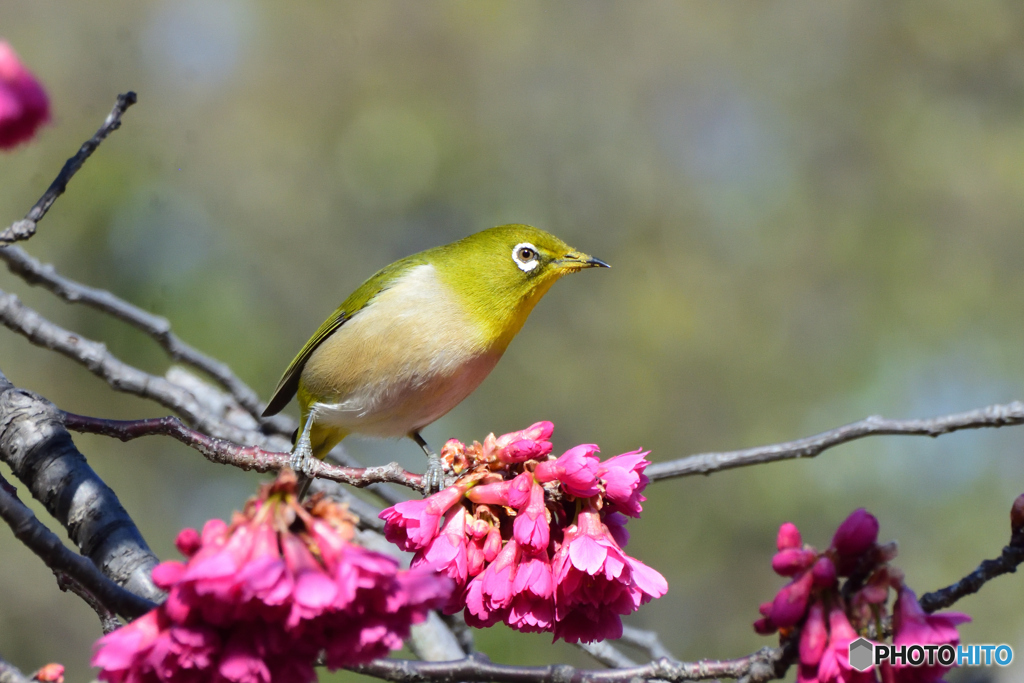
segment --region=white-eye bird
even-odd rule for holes
[[[573,249],[549,233],[528,225],[507,225],[484,230],[456,242],[411,255],[383,268],[354,291],[312,336],[287,368],[263,414],[275,415],[297,394],[301,411],[300,428],[290,464],[298,473],[310,475],[311,456],[321,459],[346,436],[353,433],[377,437],[410,437],[422,447],[430,462],[425,481],[427,491],[438,491],[445,478],[439,461],[418,432],[450,411],[470,394],[492,370],[539,300],[562,275],[608,264]]]

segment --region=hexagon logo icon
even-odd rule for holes
[[[849,659],[851,667],[863,673],[873,665],[873,643],[862,637],[851,642],[849,646]]]

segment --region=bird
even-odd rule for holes
[[[356,289],[320,326],[287,367],[263,413],[264,418],[278,413],[297,395],[301,416],[289,465],[300,475],[300,494],[306,494],[315,466],[313,458],[322,460],[333,447],[350,434],[387,438],[409,437],[419,445],[429,460],[423,483],[426,493],[442,489],[445,475],[440,461],[419,432],[454,408],[472,393],[493,369],[540,299],[560,277],[592,267],[611,267],[605,262],[576,250],[548,232],[528,225],[510,224],[483,230],[450,244],[434,247],[401,259],[381,269]]]

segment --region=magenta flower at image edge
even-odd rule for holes
[[[639,450],[599,461],[595,444],[578,445],[557,458],[550,456],[553,424],[541,421],[528,428],[467,446],[453,439],[446,444],[441,457],[459,474],[455,484],[428,498],[400,503],[382,512],[386,539],[415,554],[412,567],[430,567],[456,580],[457,590],[445,611],[453,614],[464,607],[468,624],[482,628],[501,621],[522,632],[552,632],[556,639],[585,642],[621,636],[621,617],[667,591],[667,582],[658,572],[621,551],[629,536],[625,528],[626,516],[639,517],[644,499],[646,452]],[[562,497],[552,497],[552,487],[560,488]]]
[[[32,138],[39,127],[50,119],[49,98],[40,83],[24,66],[11,46],[0,38],[0,149],[9,149]]]
[[[115,682],[224,680],[251,683],[278,681],[306,683],[315,679],[313,663],[322,650],[331,669],[368,661],[401,647],[411,625],[425,619],[428,611],[442,607],[450,599],[451,581],[425,569],[400,571],[394,559],[351,544],[352,519],[343,508],[316,496],[300,506],[295,498],[295,474],[285,471],[228,524],[216,519],[206,524],[201,535],[188,528],[176,539],[180,551],[188,558],[185,562],[164,562],[153,570],[154,582],[170,594],[163,605],[99,640],[91,663],[101,669],[99,679]]]

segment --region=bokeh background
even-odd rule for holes
[[[547,418],[556,422],[556,448],[597,441],[608,455],[642,446],[657,460],[797,438],[873,414],[920,418],[1024,397],[1024,5],[1014,0],[861,2],[295,2],[196,0],[70,2],[2,0],[0,30],[49,89],[56,116],[35,142],[0,157],[0,224],[20,218],[125,89],[137,90],[140,102],[72,183],[25,248],[61,271],[169,317],[183,338],[227,362],[266,398],[295,351],[347,293],[381,266],[410,253],[504,222],[531,222],[614,265],[564,280],[544,299],[493,374],[471,398],[424,432],[429,441],[482,438]],[[680,658],[739,656],[771,642],[752,633],[758,607],[782,582],[768,567],[778,524],[791,519],[820,547],[850,510],[865,505],[881,519],[881,537],[900,541],[899,564],[919,593],[946,585],[998,553],[1008,536],[1008,508],[1024,487],[1024,431],[1020,428],[931,439],[880,437],[832,450],[819,458],[654,484],[643,520],[631,523],[631,552],[667,575],[671,591],[628,622],[659,631]],[[159,555],[172,558],[174,533],[240,506],[261,477],[208,463],[170,439],[120,443],[85,436],[76,441],[124,502]],[[0,653],[27,671],[54,659],[69,665],[69,680],[84,680],[98,620],[77,597],[59,593],[42,563],[0,528]],[[76,413],[123,418],[162,415],[165,409],[117,393],[74,364],[0,328],[0,368],[15,382]],[[103,341],[122,359],[161,373],[168,363],[154,343],[114,320],[55,300],[4,272],[0,284],[66,327]],[[958,605],[976,618],[961,631],[967,642],[1009,643],[1024,653],[1024,580],[1009,575]],[[496,628],[477,634],[480,646],[501,662],[589,661],[570,647]],[[421,462],[412,443],[352,441],[349,450],[370,462]],[[954,671],[950,678],[1024,679],[1024,662],[1005,670]]]

